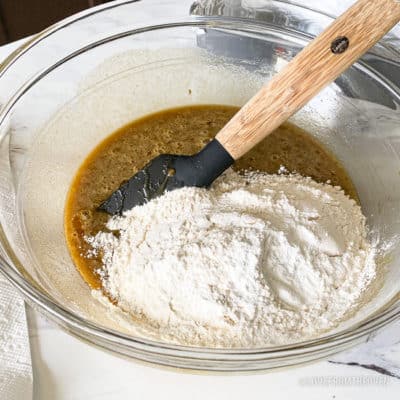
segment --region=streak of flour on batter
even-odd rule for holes
[[[314,337],[334,327],[357,307],[357,301],[376,274],[375,249],[368,241],[365,219],[359,206],[338,187],[322,184],[298,175],[274,175],[252,172],[240,174],[229,170],[214,183],[210,189],[184,188],[167,193],[161,197],[109,220],[107,227],[110,231],[119,231],[118,235],[108,232],[101,232],[87,239],[95,251],[101,251],[103,258],[102,282],[105,290],[125,312],[142,319],[162,339],[182,344],[218,347],[250,347],[289,343]]]

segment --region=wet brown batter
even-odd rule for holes
[[[147,116],[122,127],[98,145],[81,166],[73,181],[66,201],[65,218],[65,231],[67,244],[74,263],[86,282],[94,289],[102,287],[97,271],[101,265],[100,256],[91,258],[86,255],[90,247],[85,241],[83,237],[94,235],[100,230],[104,230],[109,215],[96,211],[97,206],[115,190],[124,180],[128,179],[153,158],[162,153],[189,154],[195,153],[214,137],[217,133],[239,109],[235,107],[210,105],[206,106],[202,105],[172,109]],[[335,185],[339,185],[352,197],[357,199],[356,191],[347,173],[336,159],[318,142],[304,131],[289,123],[285,123],[247,154],[235,163],[235,169],[253,169],[275,174],[282,164],[291,172],[296,171],[302,175],[309,176],[320,182],[330,181]]]

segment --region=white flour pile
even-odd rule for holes
[[[374,248],[367,242],[365,220],[359,206],[338,188],[298,176],[249,173],[242,175],[230,171],[216,181],[211,189],[187,188],[174,191],[109,221],[108,229],[120,231],[119,239],[111,233],[101,233],[88,240],[95,249],[103,251],[103,282],[105,290],[118,301],[119,308],[137,317],[157,332],[160,338],[182,344],[230,347],[247,347],[288,343],[309,338],[333,327],[357,306],[357,300],[375,275]]]

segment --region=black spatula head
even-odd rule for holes
[[[161,195],[166,191],[169,191],[186,186],[207,187],[230,166],[233,164],[234,160],[231,156],[215,138],[208,144],[197,154],[190,156],[171,155],[167,154],[161,155],[153,159],[145,167],[124,183],[107,199],[99,206],[99,210],[109,213],[111,215],[119,215],[135,206],[144,204],[150,200]]]

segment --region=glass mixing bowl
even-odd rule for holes
[[[349,172],[357,189],[372,234],[386,246],[376,285],[376,294],[363,303],[357,313],[330,333],[312,340],[285,346],[247,349],[216,349],[179,346],[157,341],[138,328],[132,329],[122,316],[111,317],[104,305],[94,298],[70,261],[63,234],[63,213],[65,197],[73,175],[85,157],[96,144],[118,127],[134,119],[157,110],[183,105],[207,103],[241,105],[274,73],[284,65],[317,33],[331,21],[328,16],[284,2],[270,1],[264,9],[263,21],[227,16],[186,16],[192,3],[185,0],[179,4],[181,12],[171,11],[171,2],[146,1],[146,13],[141,2],[121,1],[79,14],[38,35],[12,55],[2,66],[0,72],[0,99],[5,103],[0,113],[0,151],[2,186],[7,195],[1,197],[0,234],[1,271],[22,293],[30,304],[67,331],[89,342],[119,354],[161,365],[212,371],[242,371],[263,370],[298,364],[328,356],[363,340],[370,333],[397,318],[400,309],[398,284],[400,272],[399,253],[400,205],[400,89],[382,67],[400,71],[398,63],[400,56],[393,47],[380,44],[296,114],[292,120],[323,142],[341,161]]]

